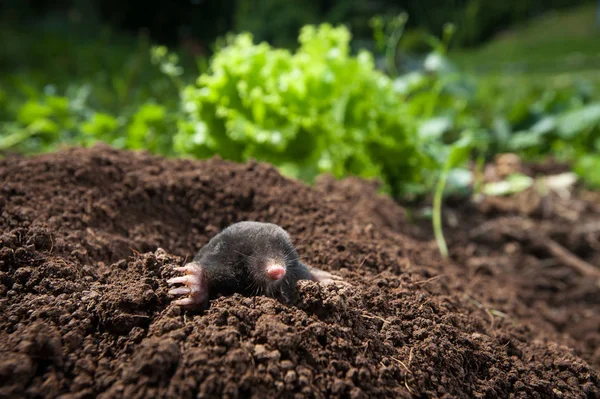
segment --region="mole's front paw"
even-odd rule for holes
[[[313,281],[319,282],[323,284],[336,284],[350,286],[350,284],[344,281],[342,277],[338,276],[322,270],[316,269],[311,269],[311,277]]]
[[[174,288],[169,291],[169,294],[174,295],[189,295],[185,298],[179,299],[173,302],[176,305],[187,307],[194,307],[205,304],[208,299],[208,286],[205,272],[201,265],[197,263],[191,262],[182,267],[177,267],[173,270],[185,272],[186,276],[177,277],[167,280],[167,284],[171,285],[180,283],[185,285],[181,287]]]

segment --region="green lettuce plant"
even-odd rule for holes
[[[300,31],[298,51],[276,49],[265,43],[255,44],[250,33],[231,36],[213,58],[208,72],[199,77],[196,84],[186,87],[182,93],[182,107],[187,117],[180,121],[174,144],[175,152],[202,157],[216,153],[227,159],[242,161],[254,158],[279,165],[286,174],[310,180],[325,171],[339,177],[350,175],[382,178],[393,194],[401,194],[408,188],[424,182],[424,172],[433,167],[433,161],[421,151],[415,121],[408,112],[408,106],[396,92],[393,80],[375,68],[373,56],[364,50],[353,56],[350,52],[350,32],[345,28],[324,24],[319,26],[306,26]]]

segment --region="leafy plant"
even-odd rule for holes
[[[470,154],[481,165],[497,153],[511,151],[531,161],[551,156],[570,163],[589,187],[600,187],[598,172],[600,145],[600,100],[598,83],[562,75],[550,80],[472,75],[455,68],[445,56],[454,28],[448,25],[440,40],[428,34],[420,37],[432,50],[423,57],[397,52],[402,46],[406,16],[402,14],[388,23],[381,19],[375,33],[389,73],[377,69],[377,56],[363,50],[353,54],[350,32],[345,28],[326,25],[303,27],[297,51],[280,50],[263,43],[255,44],[250,34],[231,35],[220,43],[207,71],[201,59],[193,63],[162,46],[152,47],[144,36],[128,41],[103,29],[100,35],[71,35],[57,24],[15,29],[3,25],[0,32],[9,39],[0,53],[0,150],[33,153],[54,150],[60,144],[90,145],[100,140],[121,148],[144,148],[170,156],[187,155],[203,158],[216,154],[239,162],[252,158],[277,164],[285,174],[311,181],[318,173],[329,172],[338,177],[353,175],[381,178],[393,195],[425,195],[437,188],[436,194],[463,191],[472,181],[458,164],[448,162],[451,149],[466,136],[471,137]],[[46,59],[43,65],[32,60]]]
[[[434,168],[433,160],[420,150],[422,143],[416,132],[415,120],[410,116],[408,105],[396,91],[392,79],[376,70],[371,53],[362,50],[357,56],[350,55],[350,34],[347,28],[325,25],[303,27],[299,37],[300,46],[296,52],[273,48],[266,43],[254,44],[250,34],[232,35],[211,61],[209,72],[200,76],[196,85],[185,87],[182,97],[186,120],[182,120],[175,141],[175,150],[179,153],[203,157],[216,152],[225,158],[240,161],[254,158],[280,165],[283,171],[294,176],[310,180],[320,173],[328,172],[338,177],[352,174],[364,177],[381,177],[393,194],[401,194],[414,185],[422,184],[427,171]]]

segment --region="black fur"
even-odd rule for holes
[[[296,282],[301,279],[311,279],[311,273],[309,268],[301,262],[288,234],[285,230],[275,224],[256,222],[240,222],[230,226],[214,237],[195,256],[194,261],[200,264],[205,271],[208,283],[208,288],[211,299],[220,294],[225,295],[237,292],[247,296],[254,295],[266,295],[280,298],[290,301],[296,288]],[[284,278],[275,282],[269,279],[266,273],[266,262],[271,259],[285,263],[287,271]]]

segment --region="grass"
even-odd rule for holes
[[[458,65],[466,71],[482,74],[503,75],[508,78],[514,75],[527,75],[548,77],[548,75],[578,74],[600,81],[600,75],[597,71],[600,66],[600,27],[596,22],[597,5],[592,3],[572,9],[547,13],[501,34],[480,48],[473,50],[458,50],[450,53],[450,57]]]

